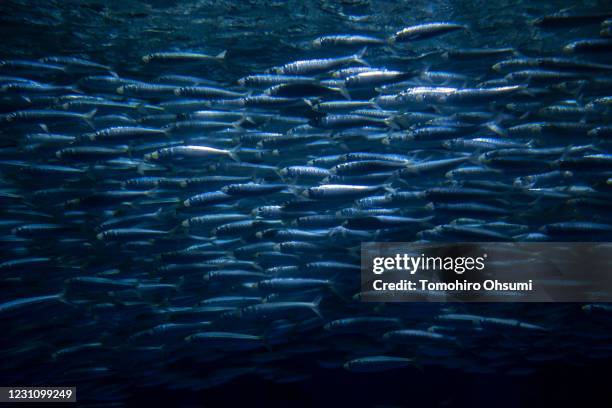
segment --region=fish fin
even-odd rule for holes
[[[390,194],[395,194],[397,192],[395,188],[391,187],[390,183],[382,186],[385,192],[386,192]]]
[[[435,105],[430,105],[431,108],[436,114],[441,115],[445,114],[445,112],[443,108],[439,106]]]
[[[556,13],[554,13],[558,15],[560,14],[564,14],[569,12],[573,10],[575,10],[576,6],[577,5],[573,5],[571,6],[560,10]]]
[[[275,169],[275,172],[278,176],[281,181],[286,184],[290,185],[290,183],[296,184],[295,183],[296,180],[292,180],[290,177],[286,177],[282,175],[281,170],[283,169],[277,169],[279,168]]]
[[[95,107],[94,109],[87,113],[83,115],[83,119],[94,131],[96,128],[92,120],[96,113],[97,113],[97,109]]]
[[[532,114],[531,112],[526,112],[519,117],[519,118],[521,121],[525,121],[529,119]]]
[[[172,133],[172,131],[170,127],[166,126],[163,127],[158,130],[161,130],[164,134],[166,137],[170,137]]]
[[[350,101],[351,99],[351,97],[348,91],[348,90],[344,84],[342,84],[338,86],[338,90],[341,95],[346,99]]]
[[[314,111],[316,111],[316,104],[311,100],[307,98],[302,98],[303,102],[308,106]]]
[[[242,124],[247,122],[248,121],[244,118],[242,118],[232,123],[232,127],[236,130],[244,130],[244,128],[242,126]]]
[[[215,238],[213,237],[203,237],[195,235],[185,233],[185,237],[195,240],[200,241],[210,242],[214,242]]]
[[[389,39],[387,39],[387,43],[386,44],[382,49],[389,54],[394,58],[400,58],[400,56],[396,51],[396,50],[392,48],[393,42],[389,42]]]
[[[136,111],[141,114],[146,115],[147,113],[144,102],[139,102],[136,107]]]
[[[289,192],[295,196],[295,198],[299,200],[303,198],[305,201],[305,197],[302,196],[303,189],[295,185],[288,185],[287,189],[288,187]]]
[[[470,154],[466,159],[467,162],[476,165],[482,165],[482,164],[480,160],[480,155],[478,154]]]
[[[237,154],[237,153],[240,149],[241,145],[237,145],[237,146],[231,149],[228,153],[229,157],[236,162],[241,162],[240,158]]]
[[[322,298],[323,297],[319,295],[318,297],[314,299],[311,305],[311,308],[314,313],[316,313],[319,318],[323,319],[323,317],[320,311],[320,306],[319,308]]]
[[[243,123],[247,123],[256,127],[257,123],[251,116],[246,115],[244,116],[243,116],[240,122],[241,124]]]
[[[390,117],[385,119],[384,118],[384,123],[392,129],[395,130],[401,130],[402,128],[396,121],[397,115],[394,115]],[[384,141],[383,144],[385,144]]]
[[[587,84],[587,82],[585,81],[581,81],[580,84],[576,90],[574,94],[577,101],[583,104],[584,96],[583,92],[585,87]]]
[[[420,54],[415,57],[410,57],[407,59],[414,60],[419,60],[424,59],[431,56],[440,55],[446,50],[442,49],[439,49],[439,48],[432,51],[426,52]],[[430,64],[427,65],[430,66]]]
[[[157,195],[160,190],[159,186],[154,186],[153,188],[146,191],[144,193],[147,198],[150,197]]]
[[[368,101],[372,104],[372,107],[378,110],[384,110],[375,100],[375,98],[373,98]]]
[[[144,175],[146,171],[145,168],[145,167],[147,163],[143,161],[142,161],[137,165],[136,169],[137,173],[141,175]]]
[[[486,129],[488,129],[497,134],[504,137],[508,136],[508,132],[496,123],[494,122],[489,122],[484,125]]]
[[[367,50],[367,47],[365,47],[362,49],[356,54],[353,57],[354,62],[357,63],[361,64],[365,66],[370,66],[370,64],[366,61],[363,58]]]
[[[347,252],[352,256],[358,259],[360,259],[360,256],[361,250],[360,246],[352,246],[354,247],[349,247],[347,248]],[[333,279],[333,282],[335,282],[335,280],[338,276],[338,274],[336,274]]]
[[[338,143],[338,145],[341,149],[345,151],[350,151],[351,149],[343,142]],[[341,140],[337,137],[333,137],[332,135],[332,139],[339,140]]]
[[[464,29],[467,33],[469,37],[472,42],[476,42],[477,39],[475,38],[476,34],[476,32],[472,30],[472,29],[469,25],[465,24],[467,25],[463,25],[463,31]]]
[[[397,181],[399,181],[399,171],[394,171],[389,177],[386,181],[387,182],[385,183],[390,185]],[[407,163],[406,166],[407,167],[412,163]],[[390,192],[389,194],[391,194]]]
[[[225,50],[221,52],[215,56],[215,59],[224,60],[226,58],[227,50]]]

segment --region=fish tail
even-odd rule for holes
[[[395,194],[396,193],[396,189],[392,187],[391,187],[390,183],[382,186],[384,191],[391,194]]]
[[[371,103],[372,107],[378,110],[385,110],[376,102],[375,98],[372,98],[368,101]]]
[[[311,309],[316,315],[322,319],[323,319],[323,317],[320,311],[320,307],[319,306],[321,302],[322,298],[322,296],[317,296],[319,297],[315,298],[311,304]]]
[[[145,174],[145,162],[143,161],[141,161],[137,166],[136,170],[138,174],[143,175]]]
[[[397,116],[393,116],[383,120],[385,124],[389,127],[394,130],[399,130],[403,129],[401,127],[396,121]]]
[[[505,137],[508,135],[507,130],[502,128],[500,125],[495,122],[489,122],[484,125],[486,128],[499,135]]]
[[[136,111],[141,114],[146,115],[147,113],[145,106],[145,102],[139,102],[136,107]]]
[[[307,98],[302,98],[303,102],[311,108],[311,109],[316,110],[316,103],[313,103],[313,101]]]
[[[475,165],[480,165],[482,164],[481,159],[481,155],[477,152],[472,154],[467,157],[467,162],[472,164]]]
[[[281,171],[282,170],[278,168],[274,170],[277,175],[281,180],[282,181],[286,183],[287,183],[287,182],[286,178],[282,175]]]
[[[240,118],[240,119],[232,123],[232,127],[237,130],[243,130],[242,124],[247,122],[248,121],[244,118]]]
[[[240,149],[240,145],[239,145],[235,147],[228,152],[229,157],[236,162],[241,162],[241,160],[238,155],[237,153]]]
[[[351,100],[351,97],[348,91],[348,90],[344,84],[340,84],[338,87],[338,90],[343,97],[348,100]]]
[[[95,108],[89,112],[84,114],[83,117],[83,119],[94,131],[96,128],[93,122],[93,118],[97,112],[97,109]]]
[[[357,53],[353,56],[353,62],[361,64],[365,66],[370,66],[370,64],[366,61],[363,58],[367,50],[367,47],[365,47],[362,49]]]

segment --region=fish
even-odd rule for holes
[[[214,56],[212,56],[206,54],[194,52],[159,52],[148,54],[142,57],[142,61],[145,63],[189,63],[198,62],[221,61],[225,59],[227,51],[223,51]]]
[[[599,23],[610,17],[610,13],[583,13],[585,14],[577,13],[575,14],[564,11],[556,13],[545,15],[534,20],[533,24],[539,27],[548,29],[553,28],[573,27],[583,25],[593,24]]]
[[[380,186],[347,185],[341,185],[327,184],[309,188],[303,192],[303,195],[308,198],[317,199],[339,199],[348,197],[353,198],[370,194],[381,189]]]
[[[409,358],[390,356],[370,356],[368,357],[359,358],[348,361],[344,364],[344,368],[348,371],[362,373],[377,372],[408,367],[413,364],[413,360]]]
[[[315,48],[319,48],[327,46],[340,46],[344,45],[353,46],[361,46],[384,45],[386,40],[377,37],[362,35],[341,34],[339,35],[325,35],[312,40],[312,46]]]
[[[566,54],[601,53],[609,52],[612,48],[612,40],[608,39],[587,39],[585,40],[578,40],[570,43],[564,46],[563,50]]]
[[[161,149],[148,154],[143,158],[146,160],[156,160],[190,158],[227,157],[235,161],[239,162],[240,160],[236,153],[233,151],[218,149],[212,147],[202,146],[191,146],[177,146]]]
[[[434,23],[429,23],[406,27],[396,32],[389,40],[396,43],[401,42],[421,40],[430,38],[455,31],[468,29],[467,27],[460,24],[448,22],[438,22]]]
[[[363,59],[368,47],[364,47],[361,51],[353,55],[334,58],[330,58],[307,60],[301,60],[292,62],[272,69],[273,73],[284,75],[298,75],[311,74],[330,70],[350,64],[356,63],[366,66],[370,65]]]

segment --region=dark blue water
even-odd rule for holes
[[[558,304],[364,303],[359,300],[359,244],[371,241],[608,241],[612,238],[611,75],[610,33],[612,8],[604,1],[520,3],[503,1],[444,2],[330,1],[305,2],[111,1],[6,1],[0,3],[0,331],[0,386],[76,385],[79,405],[268,406],[499,406],[588,405],[606,397],[606,380],[612,359],[610,305]],[[435,22],[456,24],[453,29],[418,33],[409,38],[400,29]],[[342,34],[369,36],[369,45],[355,39],[312,45],[316,38]],[[421,336],[393,344],[384,333],[415,329]],[[396,370],[367,359],[388,356],[406,364]],[[359,69],[374,72],[376,80],[367,83]],[[397,78],[380,79],[394,70]]]

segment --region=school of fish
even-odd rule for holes
[[[539,17],[531,23],[535,34],[577,29],[590,33],[533,54],[501,43],[491,47],[461,48],[453,44],[472,35],[472,27],[456,21],[433,21],[393,28],[385,33],[333,33],[304,40],[305,56],[222,82],[206,73],[241,63],[231,49],[204,51],[159,49],[134,62],[155,75],[139,77],[137,69],[124,74],[108,62],[69,55],[46,55],[0,60],[0,242],[0,321],[3,328],[0,370],[2,384],[76,384],[82,397],[102,394],[120,401],[129,386],[206,389],[254,375],[279,384],[303,381],[322,368],[350,374],[394,370],[408,376],[437,367],[484,374],[530,375],[553,360],[587,364],[590,359],[612,359],[612,307],[606,304],[492,305],[445,303],[366,303],[360,301],[360,242],[411,241],[609,241],[612,237],[612,11],[583,14],[564,11]],[[105,380],[123,384],[103,389]]]

